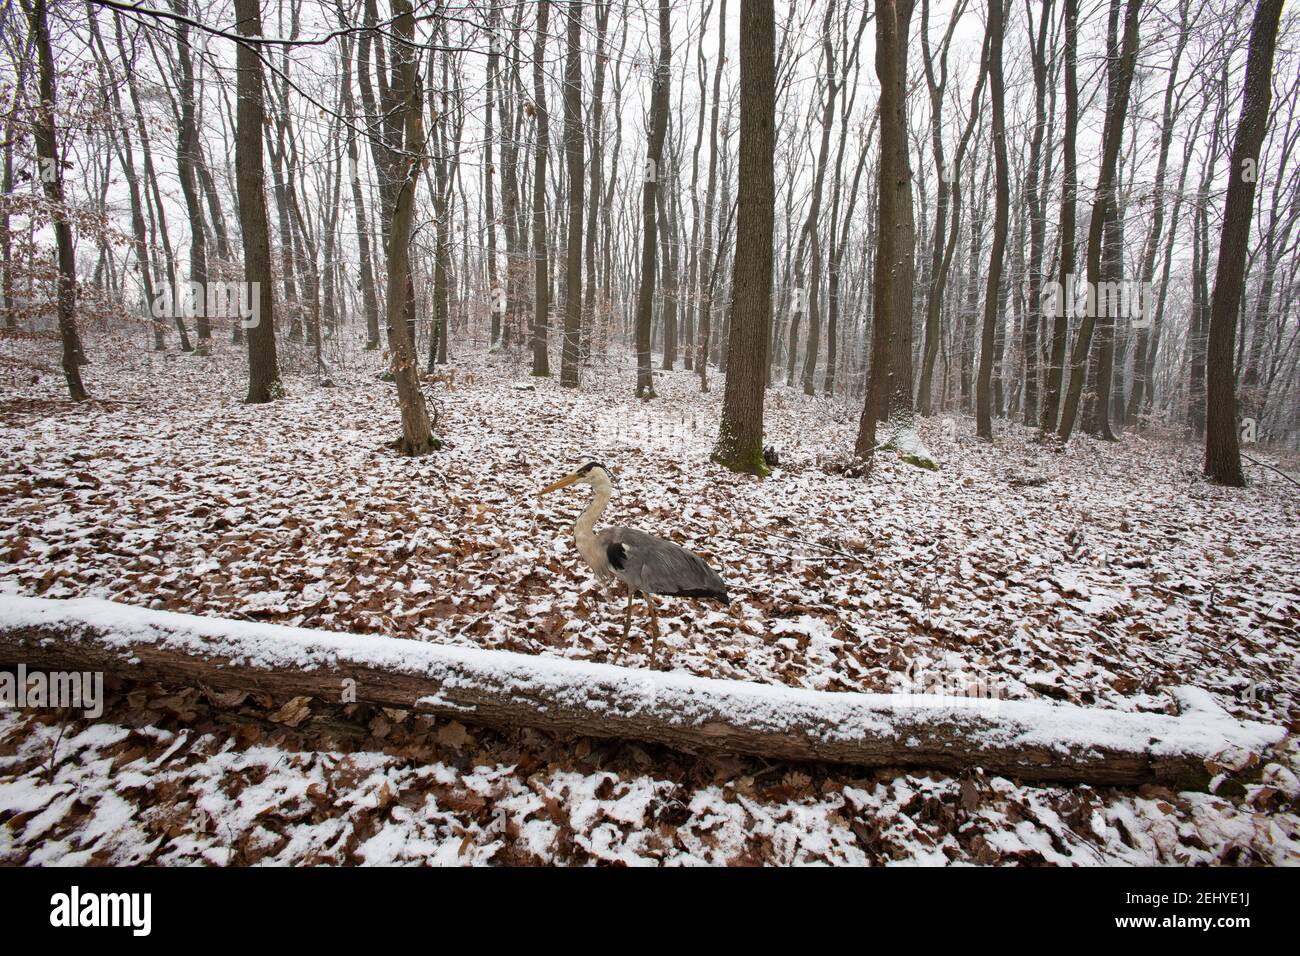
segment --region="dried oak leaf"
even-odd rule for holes
[[[440,744],[451,747],[459,751],[464,749],[473,742],[473,738],[467,731],[464,725],[457,721],[452,721],[439,728],[437,735],[437,739]]]
[[[291,699],[267,718],[273,722],[280,723],[290,727],[296,727],[311,716],[310,703],[311,698],[307,696],[299,696]]]

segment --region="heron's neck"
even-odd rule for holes
[[[607,487],[594,487],[592,499],[575,523],[574,533],[579,546],[594,540],[594,525],[608,505],[611,498],[611,489]]]

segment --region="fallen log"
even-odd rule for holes
[[[1285,737],[1283,728],[1236,720],[1214,706],[1206,693],[1186,688],[1184,713],[1178,716],[1086,708],[1055,703],[921,695],[832,693],[496,651],[147,610],[97,599],[56,600],[0,595],[0,664],[52,671],[101,671],[121,677],[265,692],[279,698],[306,696],[337,703],[348,688],[358,702],[410,709],[498,727],[528,726],[555,733],[651,741],[690,752],[717,750],[781,759],[962,771],[971,768],[1024,779],[1118,785],[1164,782],[1186,789],[1206,787],[1212,775],[1206,761],[1242,767]]]

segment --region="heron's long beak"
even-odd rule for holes
[[[552,492],[571,485],[577,482],[581,476],[575,472],[544,488],[538,492],[538,498]]]

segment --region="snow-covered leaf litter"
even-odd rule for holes
[[[582,494],[534,500],[535,489],[574,464],[596,457],[614,469],[618,488],[611,519],[662,533],[711,557],[742,597],[727,610],[667,602],[668,667],[690,673],[832,690],[912,690],[979,684],[1015,699],[1044,697],[1127,710],[1173,711],[1169,686],[1194,683],[1235,716],[1292,725],[1296,719],[1297,509],[1291,487],[1265,472],[1246,493],[1215,489],[1197,480],[1195,448],[1136,437],[1114,447],[1079,439],[1063,456],[1041,451],[1029,433],[1005,424],[994,448],[975,441],[965,420],[921,422],[921,435],[945,467],[934,474],[885,457],[867,483],[827,473],[818,462],[850,446],[857,415],[851,407],[775,388],[769,403],[769,440],[781,453],[782,467],[766,482],[730,476],[707,463],[717,417],[717,395],[699,397],[694,379],[682,373],[661,377],[655,404],[632,400],[628,369],[610,370],[577,394],[500,369],[465,364],[454,392],[435,387],[447,449],[432,458],[406,462],[384,447],[397,426],[391,387],[376,380],[377,366],[335,372],[336,389],[291,378],[289,400],[261,410],[241,406],[238,355],[165,360],[117,346],[118,369],[87,368],[94,394],[117,401],[77,410],[59,399],[58,379],[15,374],[0,413],[0,573],[10,589],[50,597],[93,595],[154,607],[605,661],[621,629],[621,596],[592,586],[567,537]],[[0,347],[21,362],[50,343],[6,338]],[[645,664],[639,644],[624,662]]]
[[[401,712],[311,704],[305,722],[259,701],[135,684],[116,694],[101,722],[61,721],[59,714],[0,715],[0,861],[32,864],[611,863],[615,864],[830,863],[1288,863],[1300,858],[1299,818],[1284,806],[1300,797],[1300,782],[1280,767],[1244,800],[1144,786],[1139,790],[1018,786],[1005,778],[878,771],[861,777],[850,771],[719,757],[693,758],[627,743],[557,742],[526,731],[505,735]]]

